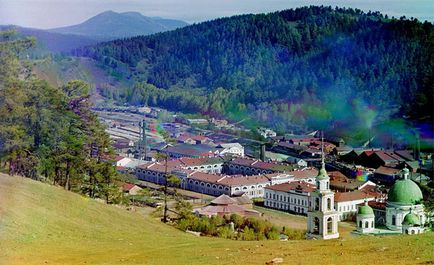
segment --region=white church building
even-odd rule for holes
[[[357,232],[364,234],[396,233],[411,234],[417,234],[425,232],[424,225],[426,221],[426,217],[423,204],[422,205],[423,196],[421,191],[417,184],[409,178],[409,170],[405,167],[401,172],[401,179],[397,180],[388,193],[388,200],[386,204],[386,213],[385,224],[388,229],[375,229],[374,224],[375,217],[373,209],[365,203],[365,205],[359,207],[357,217]]]
[[[311,193],[309,204],[307,233],[306,238],[311,239],[333,239],[339,237],[338,227],[339,213],[334,208],[334,192],[330,190],[330,179],[325,169],[324,156],[323,154],[322,162],[322,166],[316,178],[316,183],[317,187],[315,191]]]

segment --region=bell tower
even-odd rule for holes
[[[325,169],[323,136],[322,139],[322,165],[316,178],[316,183],[317,187],[316,191],[312,192],[309,202],[308,221],[306,238],[310,239],[331,239],[339,237],[338,226],[338,213],[334,208],[334,192],[330,190],[330,179]]]

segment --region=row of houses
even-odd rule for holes
[[[222,194],[233,195],[240,193],[244,193],[251,198],[257,198],[264,197],[264,188],[268,186],[294,181],[304,181],[308,183],[313,183],[318,171],[315,169],[310,169],[277,173],[250,175],[227,175],[218,173],[220,164],[213,160],[202,168],[198,165],[199,161],[194,161],[185,158],[176,160],[169,160],[167,163],[163,162],[154,162],[141,165],[136,168],[135,174],[139,180],[151,182],[158,184],[165,184],[165,175],[166,169],[169,174],[177,176],[181,182],[181,188],[201,193],[217,196]]]
[[[406,164],[408,168],[412,170],[416,170],[418,168],[411,168],[418,165],[418,163],[413,165],[412,161],[416,161],[413,156],[413,152],[409,150],[372,150],[353,150],[347,154],[342,156],[340,159],[347,163],[360,165],[376,169],[382,166],[386,166],[393,167],[400,164]]]

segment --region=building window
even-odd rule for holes
[[[332,219],[330,216],[327,220],[327,232],[328,234],[332,233],[333,229],[333,224]]]
[[[319,209],[319,205],[320,203],[319,198],[316,198],[315,201],[315,210],[318,211]]]
[[[394,215],[392,215],[392,225],[396,225],[396,216]]]
[[[331,210],[331,198],[328,198],[327,201],[327,209],[330,210]]]
[[[319,220],[316,216],[314,219],[314,223],[313,234],[319,234]]]
[[[367,220],[365,223],[365,228],[369,228],[369,222]]]
[[[359,224],[359,228],[362,228],[362,221],[360,219]]]

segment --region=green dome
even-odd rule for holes
[[[373,210],[370,206],[366,205],[362,205],[364,206],[359,207],[358,211],[358,215],[374,215],[374,211]]]
[[[322,167],[319,171],[319,172],[316,178],[317,179],[322,180],[320,179],[325,179],[329,178],[329,177],[324,167]]]
[[[407,205],[414,205],[420,202],[423,198],[422,192],[416,183],[411,180],[407,179],[400,179],[402,180],[397,180],[389,191],[388,196],[388,201],[390,202]]]
[[[412,213],[410,213],[406,215],[402,223],[404,225],[420,225],[420,220],[418,216]]]

